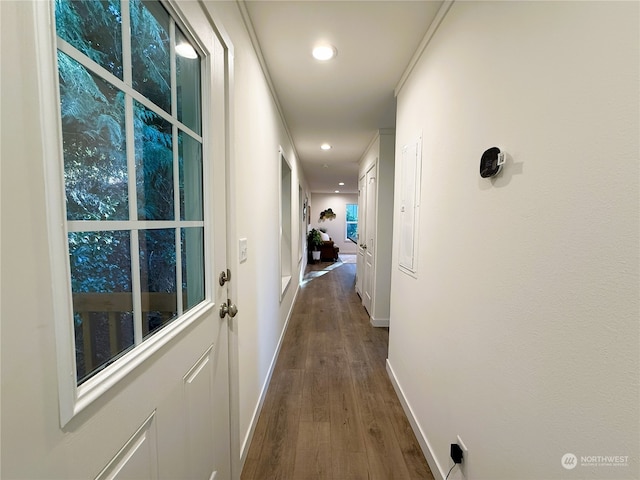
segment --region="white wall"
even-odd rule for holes
[[[312,193],[310,199],[311,212],[310,223],[311,227],[325,229],[334,242],[340,249],[340,253],[346,253],[355,254],[357,249],[356,244],[346,239],[346,204],[358,204],[358,198],[357,194],[334,194]],[[335,219],[320,221],[319,219],[320,213],[330,207],[336,215]]]
[[[399,272],[394,248],[389,364],[413,416],[437,478],[450,470],[449,447],[459,434],[469,450],[465,478],[497,480],[583,478],[639,478],[639,472],[639,206],[639,3],[633,2],[455,2],[398,95],[396,159],[401,160],[401,147],[424,133],[418,279]],[[628,456],[628,466],[562,468],[560,459],[566,452],[581,456],[613,455]],[[502,174],[493,180],[482,179],[478,172],[481,153],[496,144],[510,156]],[[457,468],[449,478],[462,478]],[[399,239],[396,221],[394,243]],[[396,180],[402,165],[397,161]]]

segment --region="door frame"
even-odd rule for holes
[[[225,127],[225,168],[226,202],[227,266],[232,271],[231,280],[228,285],[228,298],[237,301],[237,281],[240,263],[236,216],[237,206],[236,197],[232,187],[237,179],[235,160],[235,147],[234,143],[235,131],[235,49],[230,37],[222,25],[217,24],[216,32],[224,50],[224,76],[225,86],[224,91]],[[229,317],[228,342],[229,396],[230,444],[231,456],[230,463],[232,479],[240,479],[242,467],[241,456],[240,421],[240,399],[238,337],[238,323],[242,317],[242,313],[240,309],[238,313],[234,318]],[[202,7],[208,12],[207,6]]]

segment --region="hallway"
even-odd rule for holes
[[[388,329],[371,327],[367,316],[354,289],[356,264],[339,263],[310,265],[296,301],[242,473],[242,480],[289,479],[434,479],[431,473],[387,375],[385,367],[388,343]]]

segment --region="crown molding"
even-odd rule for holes
[[[449,11],[455,0],[445,0],[438,11],[421,42],[417,48],[408,65],[404,71],[397,85],[394,90],[394,95],[397,97],[409,76],[435,34],[441,23]]]

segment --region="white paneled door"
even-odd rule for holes
[[[364,267],[363,290],[363,305],[371,315],[372,309],[375,274],[375,267],[374,263],[376,243],[376,226],[377,220],[376,216],[377,208],[376,202],[377,198],[376,175],[376,171],[377,161],[370,166],[366,173],[365,181],[366,189],[365,196],[366,200],[365,217],[365,243],[362,247],[364,251]]]
[[[81,72],[80,46],[56,39],[54,10],[75,2],[2,2],[2,231],[2,478],[57,479],[231,479],[229,376],[228,354],[229,316],[219,314],[230,295],[229,283],[220,286],[219,274],[227,271],[226,183],[226,50],[198,2],[169,2],[164,4],[171,19],[167,28],[171,38],[180,39],[178,28],[193,41],[202,61],[202,122],[200,131],[185,124],[185,97],[177,108],[162,110],[136,93],[125,73],[121,80],[96,63],[101,57],[85,62],[90,75],[102,89],[91,94],[107,107],[123,99],[123,118],[138,109],[146,109],[138,122],[126,123],[126,156],[137,154],[138,145],[131,142],[141,119],[155,126],[171,122],[165,138],[173,138],[174,180],[177,189],[188,183],[189,167],[177,162],[188,148],[202,147],[202,218],[184,219],[178,215],[157,225],[150,221],[134,223],[129,218],[111,224],[111,231],[126,232],[133,274],[129,292],[113,294],[111,299],[129,296],[130,315],[81,316],[76,291],[70,291],[69,277],[77,274],[77,266],[69,265],[70,236],[65,206],[60,118],[60,103],[56,53],[65,48],[64,60]],[[168,311],[146,305],[165,293],[150,290],[136,296],[135,289],[151,276],[151,248],[140,246],[161,231],[175,232],[167,236],[174,246],[174,305]],[[123,34],[136,26],[114,8],[150,8],[146,18],[161,23],[159,4],[123,1],[110,3],[109,14],[122,21]],[[85,348],[86,365],[99,364],[99,342],[111,343],[112,359],[80,380],[78,349]],[[77,328],[79,324],[105,329],[104,335],[89,338]],[[184,62],[171,70],[173,88],[187,71]],[[76,222],[74,228],[98,231],[100,224]],[[158,314],[158,332],[152,334],[148,314]],[[117,351],[127,333],[130,328],[131,346]],[[117,128],[111,125],[95,134],[114,136]],[[136,38],[123,40],[125,54]],[[189,229],[197,233],[191,252]],[[179,203],[181,192],[174,190],[172,200]],[[173,62],[177,54],[172,45],[169,57]],[[129,170],[137,159],[128,157]],[[135,218],[135,206],[128,210]],[[109,179],[111,187],[119,180]]]
[[[356,291],[362,298],[363,294],[364,264],[364,257],[365,250],[364,248],[366,236],[366,213],[367,211],[365,194],[366,196],[366,176],[364,173],[358,180],[358,209],[359,214],[358,219],[358,233],[357,262]]]

